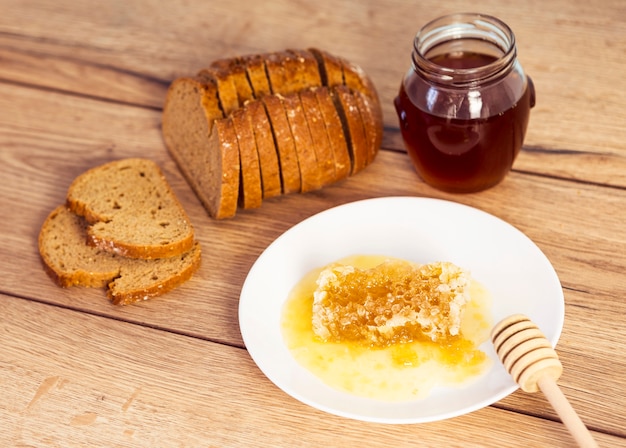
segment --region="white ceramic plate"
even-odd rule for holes
[[[466,269],[490,291],[493,300],[492,313],[494,324],[510,314],[525,313],[539,326],[554,346],[561,333],[564,317],[564,300],[560,282],[549,260],[531,240],[513,226],[485,212],[452,202],[426,198],[406,197],[388,197],[360,201],[332,208],[302,221],[279,237],[265,250],[252,267],[242,288],[239,307],[239,324],[245,344],[251,356],[263,373],[283,391],[304,403],[333,414],[365,421],[388,423],[420,423],[455,417],[487,406],[505,397],[518,388],[500,363],[490,341],[485,342],[480,348],[494,361],[491,368],[476,380],[461,388],[435,388],[426,398],[405,402],[385,402],[358,397],[332,389],[295,361],[284,342],[280,322],[283,305],[294,285],[310,271],[347,256],[358,254],[386,255],[424,263],[436,261],[450,261]]]

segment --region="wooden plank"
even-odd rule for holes
[[[207,246],[216,253],[229,251],[234,254],[240,248],[247,247],[246,252],[231,260],[234,272],[225,277],[234,284],[228,295],[234,297],[247,269],[264,248],[283,231],[304,218],[334,205],[374,196],[407,195],[439,197],[476,206],[507,220],[521,229],[537,242],[553,262],[567,287],[578,290],[587,290],[592,286],[594,292],[611,295],[624,293],[626,286],[619,278],[610,283],[607,276],[621,273],[626,263],[623,250],[615,253],[615,247],[625,247],[625,230],[622,224],[624,191],[581,184],[572,189],[571,183],[514,173],[501,185],[484,193],[462,196],[443,194],[422,184],[412,170],[406,155],[383,152],[375,163],[365,172],[347,181],[313,194],[288,196],[266,202],[260,210],[243,212],[232,222],[215,222],[208,218],[164,149],[159,132],[160,114],[155,111],[78,98],[66,99],[66,106],[59,109],[60,94],[0,85],[0,105],[10,119],[5,121],[0,137],[3,148],[1,170],[4,181],[0,186],[6,206],[15,211],[11,220],[4,220],[5,234],[14,236],[7,240],[11,253],[28,247],[35,256],[34,240],[39,225],[51,209],[64,200],[65,190],[75,176],[90,167],[115,158],[148,155],[163,166],[177,194],[181,197]],[[219,232],[238,232],[250,225],[262,228],[260,236],[238,235],[241,246],[231,247],[218,236]],[[14,286],[22,285],[21,271],[11,262],[5,262],[16,271]],[[207,273],[220,271],[219,266],[209,264]],[[26,106],[37,97],[37,110]],[[388,172],[394,172],[395,182],[388,182]]]
[[[374,447],[383,445],[402,446],[418,437],[421,445],[499,447],[505,439],[508,446],[571,446],[573,441],[560,423],[489,407],[459,418],[423,425],[385,425],[360,422],[325,414],[297,402],[272,385],[254,365],[244,350],[88,315],[1,295],[4,316],[0,324],[2,339],[0,371],[0,418],[3,422],[0,442],[2,446],[112,446],[125,447],[186,446],[272,447],[347,446]],[[601,433],[594,433],[601,446],[620,446],[625,439]]]
[[[159,111],[76,97],[66,98],[57,93],[0,84],[0,109],[7,111],[7,118],[0,127],[0,196],[3,209],[12,211],[0,218],[0,252],[7,255],[0,258],[0,271],[4,273],[3,292],[74,309],[242,347],[237,318],[238,295],[247,272],[261,252],[285,230],[308,216],[339,204],[371,197],[397,195],[438,197],[475,206],[502,218],[521,229],[539,245],[554,265],[566,290],[566,323],[561,346],[563,360],[567,367],[563,385],[573,392],[573,400],[587,412],[595,426],[618,431],[626,413],[619,401],[621,394],[606,394],[608,389],[626,391],[626,365],[612,355],[612,347],[624,339],[624,329],[614,324],[604,333],[605,324],[625,314],[626,283],[622,274],[626,268],[626,229],[623,224],[626,191],[514,173],[500,186],[483,193],[459,196],[440,193],[422,184],[413,171],[405,154],[384,150],[372,166],[353,178],[312,194],[287,196],[267,201],[259,210],[241,211],[234,220],[216,222],[208,217],[168,156],[160,139]],[[144,155],[160,163],[196,227],[205,255],[202,267],[190,282],[164,297],[123,309],[109,304],[101,290],[58,289],[44,273],[39,261],[36,240],[41,223],[49,211],[64,200],[65,192],[74,176],[92,166],[115,158]],[[532,414],[536,401],[526,401],[523,410]],[[37,109],[27,107],[36,97]]]
[[[155,107],[161,107],[165,85],[175,77],[191,74],[217,58],[297,47],[317,46],[346,57],[359,64],[372,76],[383,103],[385,125],[397,131],[397,121],[392,103],[403,75],[409,67],[412,40],[417,28],[428,20],[455,9],[434,0],[422,1],[419,6],[399,1],[334,2],[321,0],[312,8],[300,2],[276,1],[269,4],[245,1],[213,2],[191,2],[165,11],[148,0],[108,2],[95,8],[63,0],[51,5],[44,1],[19,2],[4,0],[0,22],[0,79]],[[493,2],[482,5],[481,10],[504,19],[516,32],[520,60],[537,86],[537,105],[532,113],[525,149],[515,165],[518,170],[626,188],[625,121],[626,90],[618,88],[626,62],[617,53],[626,33],[623,3],[619,0],[604,1],[601,9],[582,1],[558,0],[537,5],[530,15],[515,3]],[[403,148],[396,133],[384,141],[396,148]],[[590,64],[580,64],[580,48],[590,55]]]

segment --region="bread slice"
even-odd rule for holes
[[[277,149],[273,138],[271,126],[264,106],[261,101],[250,101],[245,106],[245,114],[249,120],[253,131],[257,149],[261,172],[261,180],[263,191],[263,198],[265,199],[277,196],[282,194],[282,187]]]
[[[322,185],[320,171],[312,139],[300,99],[299,94],[295,93],[290,95],[280,96],[285,110],[295,145],[301,179],[301,187],[300,192],[303,193],[320,189]]]
[[[278,96],[272,95],[265,95],[261,100],[264,106],[270,122],[274,139],[275,146],[278,152],[280,170],[283,193],[288,194],[299,192],[301,189],[301,178],[295,144],[285,110],[281,100]]]
[[[343,65],[340,58],[334,56],[326,52],[316,48],[310,48],[309,51],[314,57],[318,64],[318,69],[320,72],[322,80],[322,85],[329,87],[340,85],[344,85],[343,72]]]
[[[320,110],[334,156],[335,164],[335,176],[337,181],[346,178],[350,175],[352,168],[352,163],[346,138],[340,116],[334,103],[328,88],[323,87],[314,90],[317,98]]]
[[[336,163],[333,149],[331,145],[315,91],[320,87],[315,87],[303,90],[299,93],[303,111],[307,121],[312,140],[313,147],[315,151],[319,173],[321,186],[330,185],[336,181]]]
[[[359,91],[353,91],[353,96],[355,100],[357,108],[363,122],[367,144],[367,165],[371,164],[374,160],[379,150],[382,143],[383,133],[383,127],[382,118],[379,109],[371,98]]]
[[[252,88],[254,96],[257,99],[267,95],[271,94],[271,89],[266,69],[264,57],[263,55],[248,55],[240,58],[241,64],[245,67],[247,76]]]
[[[210,69],[203,69],[198,73],[198,77],[210,81],[214,80],[217,85],[217,89],[219,102],[219,106],[223,112],[224,117],[229,115],[240,107],[238,92],[233,78],[229,72],[212,68]]]
[[[234,111],[231,116],[232,121],[237,137],[239,150],[240,168],[240,186],[239,205],[245,209],[256,208],[260,207],[262,202],[262,193],[261,172],[258,153],[256,143],[252,126],[245,108],[241,108]]]
[[[59,206],[49,214],[41,228],[38,241],[39,251],[46,270],[58,285],[64,287],[76,286],[95,287],[108,287],[107,294],[114,304],[124,305],[163,294],[189,279],[198,268],[201,260],[201,247],[196,241],[189,251],[174,257],[150,260],[126,258],[99,249],[86,244],[88,224],[84,219],[73,213],[65,206]]]
[[[219,60],[212,62],[210,67],[223,73],[227,73],[232,78],[237,94],[239,106],[243,105],[247,102],[255,99],[253,90],[247,74],[246,68],[241,58],[236,57],[234,58]]]
[[[350,89],[347,86],[341,85],[332,88],[331,93],[333,100],[341,119],[348,144],[352,162],[352,168],[351,175],[355,175],[367,166],[368,154],[367,140],[363,123],[356,101]]]
[[[194,240],[194,231],[189,219],[157,164],[147,159],[133,158],[118,160],[93,168],[78,176],[71,184],[67,193],[67,204],[72,211],[86,218],[90,225],[87,232],[91,244],[103,250],[134,258],[158,258],[175,256],[190,250]]]
[[[339,58],[342,66],[344,84],[351,89],[359,92],[371,98],[371,100],[377,104],[379,104],[379,98],[375,87],[372,81],[364,72],[361,67],[343,58]]]
[[[471,276],[466,271],[449,262],[438,262],[420,265],[401,260],[389,260],[371,269],[362,270],[353,266],[337,264],[325,268],[319,275],[314,296],[312,324],[315,334],[326,341],[339,342],[343,341],[378,347],[400,342],[409,342],[422,339],[445,343],[449,338],[460,335],[462,311],[470,299]]]
[[[181,171],[211,217],[219,220],[234,216],[237,209],[240,167],[237,137],[231,122],[224,120],[217,96],[217,83],[214,78],[180,78],[174,81],[168,90],[163,113],[162,132],[166,146]]]

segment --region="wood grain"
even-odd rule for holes
[[[15,0],[3,0],[5,13],[0,21],[0,79],[160,108],[167,84],[175,77],[192,74],[218,58],[297,47],[317,46],[346,57],[360,65],[371,75],[380,94],[387,126],[396,130],[398,125],[392,103],[404,73],[409,69],[412,40],[420,25],[442,14],[469,9],[463,0],[448,2],[444,5],[432,0],[415,5],[399,0],[344,2],[339,6],[329,1],[316,2],[315,8],[302,1],[275,1],[266,5],[242,0],[227,2],[189,2],[184,5],[155,7],[154,0],[135,0],[131,3],[111,2],[94,8],[70,2],[31,1],[26,6]],[[481,3],[481,12],[495,15],[506,21],[516,33],[519,59],[537,87],[537,105],[532,113],[524,152],[516,165],[516,169],[626,188],[626,130],[625,89],[620,89],[626,31],[624,3],[619,0],[605,0],[599,9],[580,1],[557,0],[534,5],[532,15],[515,3],[491,1]],[[589,57],[589,63],[581,64],[581,48]],[[403,148],[397,133],[392,145]]]
[[[462,417],[426,425],[376,425],[339,418],[312,409],[285,395],[264,377],[246,353],[238,326],[238,297],[247,272],[264,249],[284,231],[313,214],[355,200],[394,195],[435,197],[470,205],[506,220],[530,237],[550,259],[563,285],[566,305],[565,325],[557,349],[565,370],[558,384],[602,446],[623,446],[626,439],[626,362],[618,355],[625,349],[626,243],[626,89],[620,88],[626,67],[626,4],[620,0],[604,0],[601,6],[579,0],[522,3],[487,0],[479,8],[506,21],[517,35],[519,59],[538,89],[525,146],[504,183],[478,194],[450,195],[430,188],[417,177],[403,148],[392,100],[409,65],[412,39],[419,26],[440,14],[476,9],[468,0],[406,2],[401,0],[331,1],[230,1],[165,3],[154,0],[111,1],[96,5],[89,2],[0,0],[0,207],[0,259],[2,314],[0,321],[0,446],[362,446],[405,445],[409,440],[425,446],[570,446],[574,443],[543,396],[517,392],[490,407]],[[383,104],[385,127],[383,149],[373,164],[359,174],[320,191],[269,198],[259,209],[239,211],[235,220],[216,221],[209,218],[166,151],[161,136],[161,110],[168,84],[177,76],[192,74],[218,58],[308,46],[319,47],[360,64],[374,81]],[[36,241],[40,225],[54,207],[63,202],[71,180],[86,169],[114,159],[136,156],[149,157],[160,165],[195,226],[205,256],[202,267],[192,280],[168,295],[132,307],[113,307],[100,290],[57,288],[41,269]]]
[[[376,447],[389,444],[402,446],[418,432],[421,445],[474,446],[496,445],[507,439],[507,446],[535,445],[561,447],[571,446],[572,439],[559,423],[488,407],[466,417],[425,425],[387,425],[359,422],[329,415],[306,407],[279,390],[264,377],[243,350],[176,335],[14,298],[2,296],[5,318],[0,325],[3,338],[2,384],[10,383],[15,387],[3,388],[0,416],[5,423],[0,439],[3,446],[109,446],[128,447],[183,446],[274,447],[278,446],[305,447],[321,445]],[[618,446],[620,438],[596,433],[603,446]],[[510,425],[523,425],[527,432],[510,434]],[[456,440],[448,434],[463,435]]]

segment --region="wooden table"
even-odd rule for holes
[[[626,445],[626,88],[626,4],[621,0],[559,0],[539,2],[482,2],[479,10],[502,18],[516,32],[520,62],[534,80],[538,94],[525,145],[511,173],[501,185],[478,194],[450,195],[427,187],[416,175],[403,148],[392,102],[409,61],[413,35],[424,22],[446,13],[477,9],[476,3],[465,0],[408,2],[401,0],[335,1],[196,1],[112,0],[105,2],[57,0],[0,0],[0,262],[2,306],[0,321],[0,445],[8,447],[114,446],[119,447],[202,447],[573,446],[574,442],[542,394],[517,392],[491,406],[457,418],[419,425],[390,425],[361,422],[320,412],[284,394],[261,373],[243,347],[237,312],[240,289],[253,262],[274,239],[301,220],[334,206],[365,198],[399,195],[441,198],[476,207],[504,219],[528,235],[551,260],[563,285],[566,305],[565,326],[557,348],[565,370],[559,384],[602,447]],[[209,218],[164,148],[160,130],[162,105],[167,87],[175,77],[191,74],[219,57],[316,46],[345,57],[362,66],[375,82],[384,107],[385,135],[382,150],[373,165],[351,179],[313,193],[286,196],[266,201],[260,209],[241,212],[232,220],[214,221]],[[205,254],[202,267],[192,280],[166,296],[128,307],[111,306],[101,290],[57,288],[42,270],[36,240],[42,221],[64,198],[69,183],[79,172],[108,161],[131,156],[149,157],[159,163],[193,221]]]

